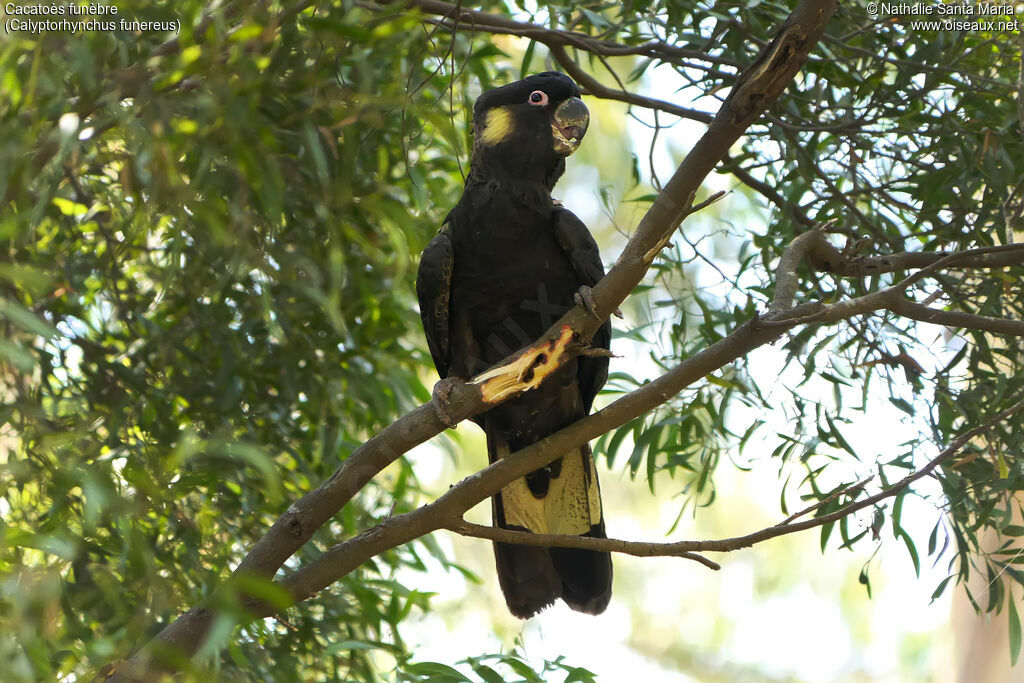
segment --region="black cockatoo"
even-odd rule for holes
[[[441,378],[470,378],[538,338],[578,300],[590,304],[589,289],[605,274],[597,246],[586,226],[571,212],[553,200],[550,193],[587,130],[589,113],[572,78],[548,71],[483,93],[474,105],[471,167],[462,196],[422,255],[416,286],[422,319],[431,355]],[[493,521],[498,527],[522,531],[606,537],[598,480],[590,447],[584,444],[537,471],[504,487],[493,499]],[[574,610],[598,615],[610,601],[612,577],[611,555],[603,552],[494,543],[500,585],[511,613],[526,619],[561,598]],[[540,385],[473,418],[486,432],[488,455],[491,462],[527,446],[586,416],[607,377],[608,357],[580,356],[564,365]],[[607,320],[591,341],[593,346],[608,349],[611,338]]]

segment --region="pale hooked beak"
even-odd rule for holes
[[[575,152],[586,132],[589,122],[589,111],[581,99],[572,97],[559,104],[552,117],[551,129],[554,142],[554,151],[561,156],[568,156]]]

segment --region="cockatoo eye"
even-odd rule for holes
[[[529,95],[528,101],[531,105],[538,106],[543,106],[547,105],[549,100],[547,94],[539,90],[535,90]]]

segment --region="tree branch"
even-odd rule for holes
[[[692,560],[716,571],[721,569],[720,565],[698,554],[687,551],[665,551],[665,543],[630,541],[617,539],[558,534],[538,534],[470,523],[462,519],[455,519],[447,523],[444,528],[464,536],[519,545],[572,548],[627,554],[638,557],[668,556]]]
[[[643,279],[651,263],[643,257],[677,228],[706,176],[747,128],[777,98],[800,69],[834,11],[836,0],[803,0],[753,65],[740,75],[722,108],[647,212],[611,271],[592,289],[598,317],[578,305],[564,317],[537,344],[559,337],[566,326],[587,340]],[[300,602],[382,551],[422,536],[499,490],[505,484],[536,469],[574,447],[657,406],[709,372],[782,335],[788,327],[756,328],[748,322],[727,337],[681,364],[678,368],[592,415],[459,483],[436,501],[407,514],[389,518],[373,528],[334,547],[280,583]],[[443,429],[433,400],[399,419],[354,452],[327,482],[292,505],[242,561],[236,572],[272,576],[315,530],[340,509],[374,474],[412,447],[433,437]],[[112,680],[137,680],[150,670],[153,648],[173,647],[189,657],[199,649],[212,623],[212,611],[201,605],[185,613],[159,633],[155,640],[114,672]],[[487,409],[478,384],[454,387],[448,412],[456,422]],[[807,309],[798,308],[786,315],[801,316]],[[271,613],[253,606],[255,614]],[[429,5],[437,0],[418,0]]]
[[[552,43],[547,46],[552,56],[567,73],[589,94],[599,98],[617,101],[675,115],[684,118],[707,124],[713,120],[713,116],[709,113],[688,108],[653,98],[607,87],[581,68],[574,60],[569,57],[568,53],[562,45],[557,43]]]
[[[375,4],[365,4],[371,9],[399,4],[416,8],[425,13],[471,25],[488,33],[509,34],[529,38],[546,45],[572,46],[594,54],[611,57],[635,55],[658,59],[684,68],[695,68],[695,64],[681,60],[691,60],[739,68],[743,66],[739,62],[723,57],[710,55],[699,50],[681,48],[662,41],[654,40],[633,46],[608,41],[583,33],[558,29],[551,29],[538,24],[522,22],[502,16],[465,8],[460,4],[454,4],[438,0],[377,0]]]
[[[829,305],[822,304],[820,309],[799,322],[804,323],[826,320],[832,315],[847,317],[845,313],[835,313],[855,307],[867,312],[883,308],[926,322],[936,322],[940,319],[962,323],[940,323],[953,326],[1019,334],[1021,322],[968,314],[937,311],[908,301],[902,296],[909,287],[924,278],[953,267],[1001,267],[1024,264],[1024,243],[977,248],[956,252],[926,253],[910,252],[873,258],[867,263],[868,259],[850,258],[830,244],[824,236],[828,223],[820,228],[808,231],[795,238],[782,254],[776,274],[775,294],[768,311],[774,314],[791,308],[799,283],[797,268],[805,258],[819,269],[853,275],[896,271],[916,267],[920,269],[889,288],[854,299]],[[888,300],[884,306],[879,305],[880,300]],[[779,322],[763,321],[769,326]]]
[[[279,583],[298,601],[304,600],[353,570],[371,557],[422,535],[458,522],[450,521],[495,492],[508,481],[523,475],[552,460],[567,449],[561,442],[567,440],[578,445],[585,440],[570,439],[569,434],[587,433],[587,427],[600,420],[607,408],[565,428],[546,439],[498,461],[481,471],[464,479],[435,501],[409,513],[390,518],[363,534],[333,547]],[[828,524],[896,495],[953,457],[972,439],[1024,408],[1023,399],[982,425],[965,432],[922,468],[872,496],[845,506],[831,513],[801,522],[787,521],[746,535],[727,539],[648,544],[661,555],[679,556],[683,553],[735,551],[777,537]],[[269,607],[269,611],[257,611],[257,616],[268,616],[277,610]],[[676,369],[655,382],[660,382],[680,370]],[[628,396],[611,405],[627,402]],[[629,395],[644,391],[647,385]],[[505,476],[510,472],[516,473],[512,478]]]
[[[790,524],[795,520],[817,510],[842,496],[853,492],[862,490],[874,477],[870,477],[861,481],[837,490],[823,499],[792,514],[775,526],[784,526]]]
[[[857,256],[844,253],[828,242],[822,231],[810,231],[817,235],[809,238],[800,247],[802,253],[816,269],[839,276],[856,277],[882,274],[918,268],[929,268],[938,264],[942,267],[973,268],[997,268],[1024,265],[1024,244],[1011,244],[977,248],[955,252],[923,252],[915,251],[873,256]],[[943,260],[953,255],[957,256],[952,262]]]
[[[776,273],[776,280],[774,296],[769,308],[770,313],[785,311],[792,307],[792,304],[799,287],[798,267],[803,260],[808,259],[826,248],[834,250],[832,246],[825,240],[822,229],[814,229],[798,235],[782,253]]]
[[[792,521],[843,495],[863,489],[875,476],[838,491],[827,498],[773,526],[742,536],[729,539],[662,543],[637,542],[558,535],[544,535],[544,542],[534,542],[530,537],[535,535],[473,524],[460,520],[451,521],[446,528],[464,535],[511,543],[604,550],[625,553],[641,557],[658,556],[684,557],[700,562],[713,569],[720,569],[719,565],[697,554],[693,551],[727,552],[747,547],[774,538],[834,522],[898,494],[954,457],[970,441],[1024,408],[1024,400],[1020,400],[985,423],[962,434],[923,467],[881,491],[860,501],[853,502],[831,513],[797,523]]]
[[[876,494],[845,506],[831,513],[802,522],[784,523],[743,536],[727,539],[708,541],[685,541],[673,544],[678,550],[699,551],[730,551],[744,548],[769,539],[824,525],[836,521],[898,494],[920,479],[931,474],[936,468],[950,460],[970,441],[1024,408],[1024,400],[1021,400],[978,427],[969,430],[961,435],[922,468]]]
[[[661,405],[680,391],[718,368],[783,335],[787,327],[761,328],[748,321],[731,334],[683,361],[680,365],[661,377],[640,387],[598,411],[460,481],[434,501],[408,513],[388,518],[370,530],[336,545],[280,582],[299,602],[322,590],[377,554],[443,527],[450,520],[458,518],[475,505],[498,492],[506,484],[548,464],[566,452]],[[799,317],[808,311],[799,307],[781,316]],[[265,617],[276,610],[268,606],[255,614]]]
[[[815,223],[800,206],[787,200],[772,186],[756,178],[747,170],[739,166],[739,162],[726,156],[725,161],[727,165],[720,172],[727,172],[733,175],[741,182],[770,201],[787,216],[805,228],[812,228]]]
[[[946,311],[934,308],[904,299],[900,299],[893,304],[889,306],[889,310],[899,315],[923,322],[941,325],[954,328],[979,330],[1003,335],[1024,336],[1024,321],[990,317],[958,311]]]

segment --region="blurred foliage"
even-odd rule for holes
[[[197,3],[119,3],[123,17],[181,19],[177,45],[158,56],[169,35],[110,33],[16,35],[2,47],[0,192],[11,200],[0,215],[4,442],[0,648],[14,656],[18,678],[45,678],[97,668],[141,644],[184,609],[208,594],[289,503],[328,477],[342,456],[404,411],[429,398],[419,377],[425,364],[411,284],[417,255],[460,190],[459,162],[467,146],[463,127],[449,112],[448,81],[435,77],[435,50],[414,17],[379,19],[268,4],[211,6]],[[225,653],[202,664],[266,680],[298,679],[313,671],[332,680],[376,680],[382,662],[406,662],[398,625],[414,609],[425,609],[429,599],[393,579],[401,567],[423,567],[419,554],[435,550],[429,542],[391,552],[281,620],[214,632]],[[323,546],[417,503],[417,480],[404,465],[377,479],[294,559],[305,560]],[[34,155],[51,144],[54,156],[37,170]],[[467,60],[469,38],[456,43],[458,60]],[[482,75],[486,50],[470,60]]]
[[[224,586],[231,568],[288,504],[326,478],[355,445],[428,396],[425,353],[412,293],[416,258],[459,193],[468,158],[467,111],[479,90],[541,68],[544,48],[530,42],[522,55],[470,24],[449,33],[407,9],[338,2],[117,2],[121,18],[180,21],[180,33],[12,33],[0,47],[0,626],[0,650],[13,681],[83,676],[131,652],[185,609]],[[669,367],[732,330],[770,297],[775,260],[791,239],[814,222],[839,217],[838,231],[867,253],[1005,244],[1019,227],[1024,149],[1014,87],[1019,47],[989,32],[910,32],[905,22],[874,21],[858,7],[843,6],[798,82],[742,142],[727,166],[774,187],[768,225],[725,226],[707,242],[686,231],[637,296],[659,314],[619,330],[617,338],[650,345],[654,367]],[[848,325],[796,333],[785,347],[806,384],[769,390],[746,362],[723,370],[654,413],[602,438],[599,451],[654,484],[663,472],[699,506],[713,503],[715,467],[754,438],[776,441],[780,472],[808,505],[854,482],[834,476],[833,463],[860,459],[867,471],[895,480],[916,463],[913,455],[1010,405],[1023,392],[1019,343],[966,332],[949,355],[921,344],[916,324],[880,314]],[[230,599],[193,671],[231,679],[286,680],[543,680],[556,671],[586,681],[591,674],[559,660],[534,673],[517,656],[474,653],[456,669],[415,659],[402,640],[402,621],[430,608],[430,598],[397,580],[398,571],[424,569],[426,555],[448,563],[430,537],[383,555],[281,618],[237,627]],[[740,65],[748,63],[790,10],[779,3],[488,3],[486,9],[635,46],[654,39],[706,56],[616,60],[624,84],[641,91],[667,70],[684,96],[712,112]],[[987,609],[1000,609],[1024,577],[1010,493],[1024,488],[1019,419],[941,475],[944,491],[928,555],[952,546],[951,574],[962,578],[974,564],[993,578]],[[422,494],[405,460],[375,479],[289,566],[385,517],[415,507]],[[1021,271],[951,273],[914,291],[919,299],[934,293],[951,309],[1022,320]],[[880,462],[853,450],[843,436],[870,391],[888,391],[893,405],[922,426],[917,442],[883,445]],[[803,279],[803,299],[837,298],[879,289],[900,274],[860,281],[819,275]],[[879,513],[917,558],[926,543],[901,531],[900,498]],[[782,411],[790,429],[769,437],[767,421],[731,418],[741,407],[754,412]],[[998,553],[975,556],[979,531],[994,526],[1009,539]],[[641,374],[619,367],[610,392],[642,382]],[[722,278],[715,286],[697,286],[697,264]],[[839,526],[844,545],[874,536]],[[580,62],[609,81],[600,61],[581,53]],[[633,184],[631,199],[643,206],[649,187]],[[271,585],[236,587],[274,599]],[[862,494],[857,490],[820,508],[820,514]]]

